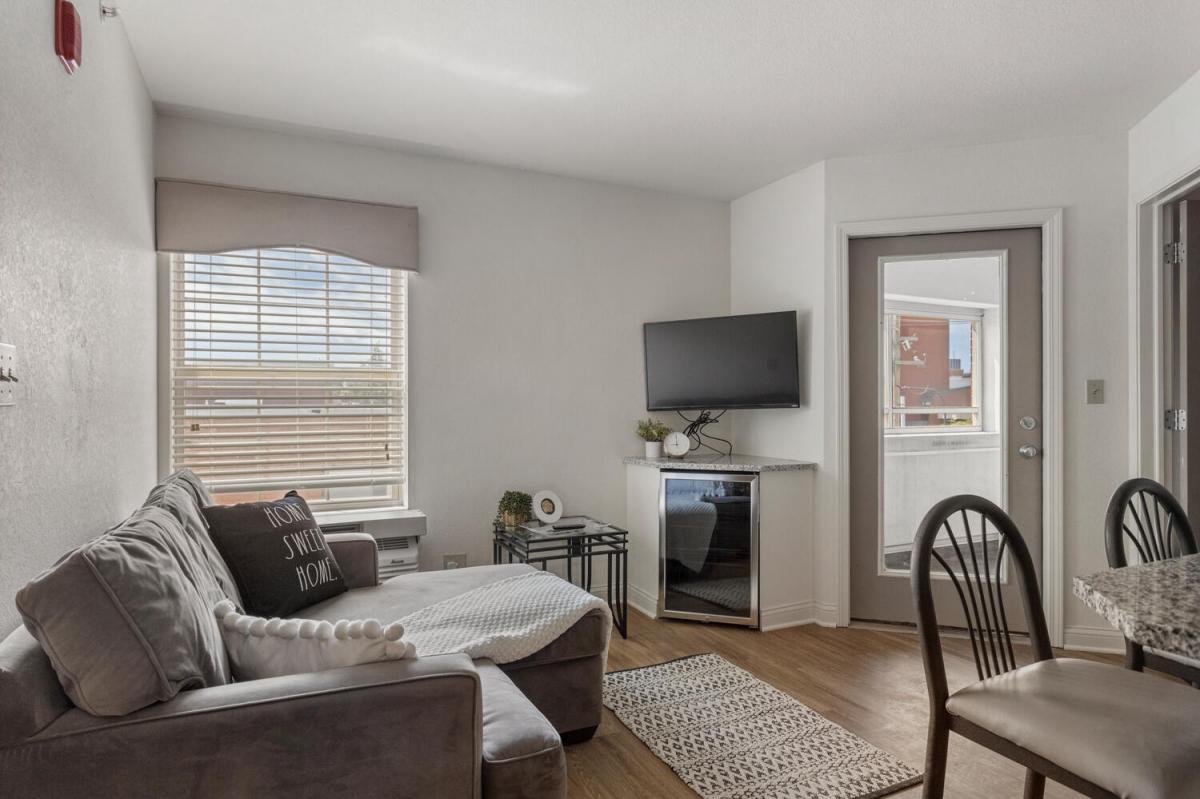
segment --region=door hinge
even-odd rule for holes
[[[1186,409],[1169,409],[1165,411],[1164,424],[1166,431],[1187,431],[1187,413]]]
[[[1184,244],[1181,242],[1172,242],[1164,245],[1164,262],[1168,265],[1179,265],[1183,263],[1185,252]]]

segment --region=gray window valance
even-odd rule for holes
[[[161,252],[215,253],[243,249],[278,246],[310,247],[350,257],[376,266],[413,271],[418,271],[418,233],[416,208],[351,201],[176,180],[158,180],[156,187],[156,247]]]

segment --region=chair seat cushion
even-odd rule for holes
[[[417,573],[395,577],[373,587],[356,589],[304,609],[299,615],[310,619],[336,621],[342,619],[375,618],[386,624],[398,620],[415,611],[482,586],[534,570],[531,566],[520,564],[502,564]],[[525,665],[566,660],[597,655],[604,651],[606,618],[599,610],[586,615],[549,645],[526,659],[504,665],[506,671]]]
[[[555,729],[498,667],[488,659],[476,661],[482,689],[482,792],[485,799],[523,799],[553,799],[567,796],[565,755],[561,740]]]
[[[1112,665],[1074,659],[1056,659],[1035,663],[966,687],[951,696],[946,705],[948,712],[1007,740],[1119,796],[1146,799],[1200,795],[1200,691],[1154,675],[1131,671]]]

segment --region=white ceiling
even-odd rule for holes
[[[825,157],[1126,129],[1200,67],[1200,1],[1181,0],[352,0],[119,0],[122,16],[154,101],[167,107],[262,120],[264,124],[323,129],[463,158],[722,198],[733,198]]]

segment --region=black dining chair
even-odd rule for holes
[[[1196,537],[1185,512],[1175,497],[1165,486],[1149,478],[1135,478],[1122,483],[1113,494],[1108,507],[1105,525],[1105,545],[1109,567],[1120,568],[1129,565],[1129,555],[1136,553],[1139,563],[1149,563],[1198,553]],[[1145,647],[1125,638],[1126,667],[1139,672],[1147,668],[1172,674],[1200,688],[1200,662]]]
[[[944,793],[950,732],[955,732],[1026,767],[1025,799],[1042,798],[1047,778],[1090,797],[1154,799],[1200,795],[1200,693],[1177,683],[1103,663],[1055,657],[1050,645],[1033,560],[1015,524],[1002,509],[983,497],[959,495],[938,503],[926,515],[915,538],[911,576],[930,704],[924,797],[940,799]],[[962,606],[978,681],[950,693],[932,585],[934,561],[947,575]],[[1006,608],[1001,588],[1006,574],[1017,582],[1033,661],[1020,666],[1017,652],[1026,653],[1023,644],[1014,645],[1013,628],[1023,620]]]

